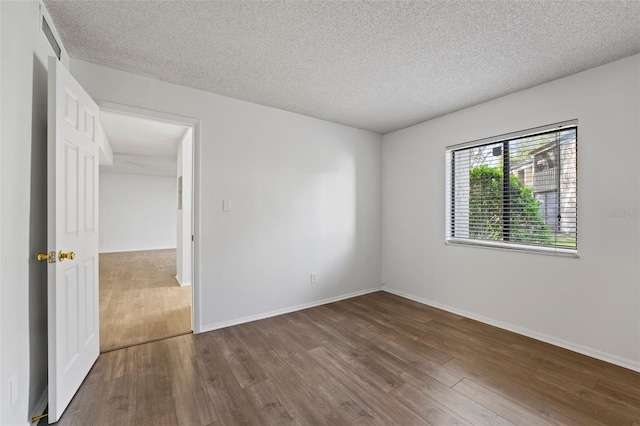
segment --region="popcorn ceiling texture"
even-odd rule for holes
[[[640,2],[466,1],[367,1],[333,2],[305,1],[251,1],[197,2],[185,1],[44,1],[69,53],[73,57],[183,85],[384,134],[423,121],[640,52]]]

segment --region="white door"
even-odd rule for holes
[[[55,263],[48,264],[48,382],[49,424],[58,420],[78,389],[99,355],[98,231],[97,227],[98,185],[98,148],[97,141],[98,107],[90,97],[56,58],[50,57],[48,68],[49,83],[48,103],[48,249],[53,252]]]

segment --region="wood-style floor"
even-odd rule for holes
[[[640,425],[640,374],[619,367],[382,292],[372,294],[272,318],[197,335],[191,334],[102,354],[58,424],[63,425],[231,425],[239,424],[358,425],[503,425],[507,424],[528,425]]]
[[[191,286],[181,287],[176,280],[176,249],[157,250],[100,254],[100,351],[104,352],[191,332]]]

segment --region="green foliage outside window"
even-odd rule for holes
[[[469,236],[474,239],[503,241],[505,234],[504,225],[503,172],[502,168],[481,165],[470,170],[469,227]],[[536,200],[531,189],[527,188],[516,176],[509,175],[509,184],[508,209],[509,213],[508,241],[538,244],[544,244],[551,241],[551,234],[539,212],[540,202]]]

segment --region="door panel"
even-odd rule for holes
[[[98,107],[71,75],[54,57],[49,60],[48,160],[48,249],[56,252],[56,263],[50,263],[48,268],[49,410],[49,422],[54,423],[59,419],[99,355],[98,262],[97,208],[98,162],[98,145],[96,141],[96,121],[98,117]],[[74,256],[62,257],[63,252],[74,252]]]

